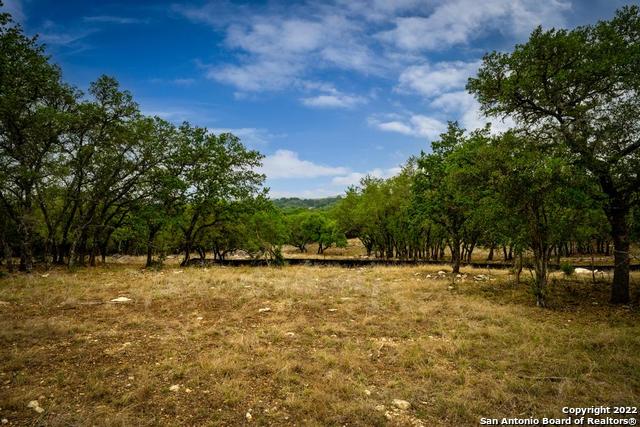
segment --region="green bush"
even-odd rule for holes
[[[564,273],[567,276],[569,276],[573,274],[575,269],[575,267],[571,264],[567,262],[563,262],[562,264],[561,262],[560,268]]]

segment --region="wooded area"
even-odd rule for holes
[[[91,267],[111,254],[147,254],[147,266],[158,265],[169,254],[182,253],[184,266],[196,252],[203,260],[208,252],[219,260],[239,251],[253,258],[267,258],[277,264],[283,263],[281,246],[290,243],[304,253],[310,243],[317,243],[319,254],[332,245],[345,245],[347,238],[360,238],[370,256],[385,258],[451,260],[454,274],[479,245],[489,249],[489,258],[500,255],[521,267],[524,254],[531,254],[536,269],[532,287],[539,306],[545,305],[549,260],[577,252],[613,255],[615,269],[611,291],[611,303],[629,303],[630,246],[640,241],[640,10],[636,6],[620,9],[613,20],[570,30],[534,30],[528,42],[507,53],[487,53],[477,76],[469,80],[468,90],[475,95],[488,115],[512,118],[517,126],[498,136],[489,129],[462,129],[455,121],[426,152],[409,159],[400,174],[389,179],[365,178],[329,208],[313,209],[290,199],[279,208],[269,199],[263,176],[257,172],[263,155],[247,148],[231,133],[216,134],[187,122],[177,126],[163,119],[143,115],[133,97],[113,77],[99,76],[85,93],[63,81],[60,69],[50,61],[37,38],[28,37],[7,13],[0,15],[0,236],[3,263],[10,272],[16,269],[31,272],[35,263]]]

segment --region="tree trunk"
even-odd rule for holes
[[[188,240],[185,244],[184,258],[180,265],[184,267],[185,266],[187,266],[190,260],[191,246],[191,242],[189,241]]]
[[[546,308],[546,302],[548,259],[548,250],[544,246],[542,247],[534,248],[534,264],[535,274],[533,290],[537,300],[536,303],[538,307]]]
[[[454,240],[450,245],[451,255],[452,269],[452,273],[456,274],[460,272],[461,256],[460,243],[458,239],[454,239]]]
[[[629,285],[629,262],[630,264],[629,250],[630,244],[629,239],[627,219],[628,208],[621,208],[613,207],[607,212],[614,244],[614,274],[611,292],[611,303],[616,304],[626,304],[630,302]]]
[[[151,267],[152,265],[152,245],[148,243],[147,246],[147,251],[146,262],[145,267]]]
[[[3,239],[3,255],[6,260],[7,269],[9,273],[10,273],[14,272],[13,253],[12,249],[10,245],[7,241]]]

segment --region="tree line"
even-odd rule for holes
[[[640,18],[638,6],[620,8],[612,20],[573,29],[534,30],[528,41],[508,53],[495,52],[485,55],[477,75],[469,79],[467,89],[479,102],[487,116],[510,117],[516,123],[514,128],[500,135],[491,135],[489,127],[466,132],[453,122],[432,146],[432,151],[411,159],[400,175],[386,180],[367,178],[360,185],[349,190],[337,208],[341,225],[351,235],[359,237],[367,250],[381,256],[441,259],[447,246],[455,273],[462,261],[469,258],[477,244],[490,248],[490,257],[498,246],[520,257],[525,250],[532,254],[535,273],[533,289],[539,305],[544,306],[549,262],[553,256],[558,258],[572,247],[608,253],[613,242],[614,273],[610,299],[614,303],[629,303],[630,243],[638,240],[640,217]]]
[[[237,137],[229,133],[214,135],[206,129],[185,123],[177,127],[160,118],[144,116],[128,91],[122,90],[115,79],[101,75],[84,93],[62,81],[60,69],[51,63],[36,38],[27,37],[7,13],[0,16],[0,215],[0,239],[3,257],[11,270],[14,253],[19,257],[19,270],[31,271],[35,259],[47,263],[75,265],[95,265],[97,257],[105,258],[109,252],[144,248],[148,256],[147,265],[153,264],[152,254],[178,248],[184,252],[183,264],[188,263],[192,253],[212,247],[220,258],[230,251],[241,248],[251,253],[269,253],[278,239],[272,239],[273,230],[284,225],[269,211],[274,211],[262,186],[264,176],[256,172],[263,155],[243,146]]]
[[[611,298],[614,303],[629,302],[630,243],[639,240],[640,218],[640,97],[640,14],[637,6],[620,9],[612,20],[570,30],[535,30],[528,41],[508,53],[487,53],[478,72],[466,85],[488,116],[509,117],[516,125],[502,134],[492,133],[490,127],[465,130],[453,121],[428,151],[410,158],[398,175],[388,179],[367,177],[350,189],[329,209],[318,201],[316,210],[298,200],[285,200],[282,210],[269,200],[263,176],[257,172],[263,155],[246,147],[231,133],[216,134],[188,123],[177,126],[157,117],[144,116],[130,94],[111,77],[101,76],[84,92],[62,81],[61,70],[51,62],[37,38],[27,36],[8,14],[0,14],[0,257],[9,269],[32,270],[35,262],[74,265],[94,265],[111,254],[147,254],[147,267],[161,262],[166,255],[182,252],[182,265],[188,265],[195,253],[202,260],[209,253],[221,260],[240,249],[252,257],[265,257],[282,263],[281,246],[289,243],[305,253],[314,242],[320,255],[330,246],[345,246],[347,237],[360,239],[370,257],[450,260],[455,274],[480,245],[488,250],[490,260],[499,253],[521,267],[524,254],[531,254],[535,275],[532,286],[538,305],[545,306],[549,262],[573,251],[613,253],[615,265]]]

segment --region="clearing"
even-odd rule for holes
[[[590,283],[590,277],[567,280],[555,272],[551,282],[550,309],[536,309],[525,284],[513,285],[506,271],[462,269],[466,276],[457,278],[437,272],[450,269],[442,266],[343,268],[328,267],[230,268],[141,270],[138,265],[120,264],[70,272],[61,269],[29,275],[17,274],[0,277],[0,417],[10,425],[396,425],[453,426],[478,425],[480,417],[562,417],[562,406],[637,405],[640,400],[640,313],[637,306],[616,307],[608,305],[609,285]],[[639,274],[633,273],[632,296],[637,299]]]

